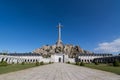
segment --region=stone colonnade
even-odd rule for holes
[[[118,56],[107,57],[101,58],[95,58],[93,62],[104,63],[112,63],[116,60],[120,62],[120,55]]]
[[[63,59],[62,60],[63,54],[59,55],[61,54],[57,55],[53,55],[49,58],[44,58],[40,55],[36,54],[38,55],[34,54],[29,54],[31,55],[27,54],[28,55],[24,54],[16,54],[18,55],[14,54],[12,55],[0,55],[0,62],[3,61],[5,61],[10,64],[15,63],[23,63],[21,62],[30,63],[35,63],[36,61],[41,62],[42,61],[46,63],[51,62],[60,62],[58,60],[60,57],[62,61]],[[119,62],[120,60],[120,56],[119,55],[117,56],[112,56],[112,54],[79,54],[77,58],[77,61],[87,63],[91,63],[95,61],[103,63],[108,62],[108,63],[111,62],[115,61],[117,59]],[[74,63],[76,60],[75,58],[68,58],[66,54],[64,57],[65,58],[64,61],[65,62],[69,61]]]
[[[8,64],[17,63],[21,63],[23,62],[28,63],[35,63],[37,60],[38,62],[42,61],[42,57],[40,56],[14,56],[4,55],[0,55],[0,62],[2,61],[6,61]]]
[[[95,60],[94,59],[102,58],[106,57],[104,58],[111,57],[113,55],[111,54],[79,54],[78,59],[79,62],[90,63],[91,63]]]

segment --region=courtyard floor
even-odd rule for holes
[[[53,64],[52,64],[41,66],[28,69],[14,72],[9,73],[0,75],[0,80],[120,80],[120,75],[117,75],[113,73],[102,71],[88,68],[84,67],[77,66],[63,63],[55,63]]]

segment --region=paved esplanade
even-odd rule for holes
[[[83,67],[81,67],[73,65],[61,63],[53,63],[55,64],[46,65],[37,67],[24,70],[19,71],[6,74],[4,74],[0,75],[0,80],[120,80],[120,76],[115,74],[103,71],[92,69],[87,68]]]

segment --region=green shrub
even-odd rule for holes
[[[96,64],[94,65],[99,65],[99,63],[97,62],[93,62]]]
[[[19,62],[16,63],[19,64]],[[14,63],[13,62],[13,64],[14,64]]]
[[[40,61],[40,65],[44,65],[44,64],[43,60],[41,63]]]
[[[70,64],[70,61],[66,62],[69,64]]]
[[[25,62],[20,63],[23,65],[25,65]]]
[[[0,64],[0,66],[7,66],[9,64],[5,61],[2,61]]]
[[[2,59],[0,62],[1,63],[5,60]]]
[[[118,67],[116,66],[120,66],[119,60],[118,62],[116,59],[113,63],[113,66]]]
[[[80,65],[81,66],[85,66],[85,63],[81,62]]]
[[[113,63],[108,63],[107,65],[109,66],[113,66]]]
[[[49,64],[53,63],[51,62],[50,60]]]
[[[79,62],[76,62],[75,65],[79,65]]]
[[[37,66],[41,65],[40,64],[38,61],[34,64]]]
[[[11,63],[14,64],[14,62]]]

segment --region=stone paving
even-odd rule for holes
[[[37,67],[24,70],[13,72],[5,74],[0,75],[0,80],[120,80],[120,75],[117,75],[113,73],[102,71],[88,68],[82,67],[77,66],[63,63],[53,63],[55,64],[51,64]]]

